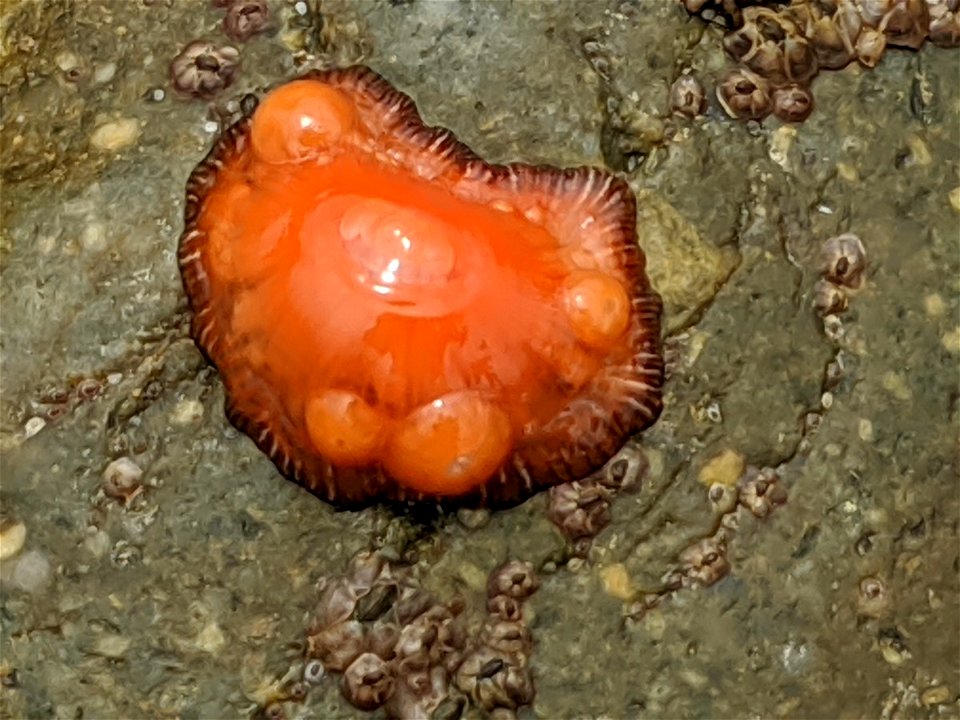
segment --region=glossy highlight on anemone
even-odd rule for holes
[[[178,256],[193,316],[192,333],[199,347],[218,368],[226,388],[228,417],[273,459],[280,471],[324,499],[345,507],[385,500],[431,500],[497,504],[518,502],[540,488],[581,478],[601,467],[628,438],[656,421],[661,404],[660,301],[649,285],[636,238],[635,199],[624,181],[598,169],[487,164],[445,129],[425,126],[412,100],[366,67],[312,73],[278,87],[224,134],[188,180],[185,228]]]

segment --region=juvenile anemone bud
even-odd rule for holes
[[[751,71],[737,68],[727,72],[721,79],[716,91],[719,102],[723,108],[731,118],[746,120],[761,120],[772,112],[772,103],[768,82]]]
[[[821,269],[825,278],[838,285],[851,289],[857,289],[861,286],[866,265],[866,253],[862,242],[858,236],[852,233],[845,233],[825,241],[821,251]]]
[[[780,119],[786,122],[799,123],[806,119],[813,110],[813,96],[808,88],[794,84],[776,89],[773,94],[773,113]]]
[[[691,118],[701,115],[705,112],[707,106],[704,88],[698,79],[692,75],[687,74],[679,77],[673,84],[670,91],[670,102],[671,110],[675,113]]]

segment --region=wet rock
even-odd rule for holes
[[[653,285],[661,295],[664,302],[664,330],[665,336],[683,326],[701,307],[712,299],[720,286],[738,264],[737,252],[730,248],[719,248],[704,239],[692,224],[658,194],[646,188],[634,186],[638,203],[638,225],[640,241],[648,260],[647,270]]]
[[[743,473],[745,465],[745,460],[743,455],[732,449],[726,448],[705,462],[699,471],[698,478],[701,483],[707,486],[711,486],[716,484],[728,486],[735,485]]]

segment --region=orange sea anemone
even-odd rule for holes
[[[543,487],[583,477],[606,463],[627,438],[653,423],[661,408],[660,299],[649,286],[635,235],[635,200],[625,182],[599,169],[487,164],[446,130],[424,125],[412,100],[366,67],[312,73],[274,89],[249,115],[227,130],[189,179],[179,261],[194,317],[192,331],[199,347],[219,369],[226,387],[228,416],[290,477],[324,499],[346,506],[384,500],[452,499],[495,503],[512,503]]]

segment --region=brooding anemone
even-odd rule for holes
[[[185,229],[178,255],[193,315],[193,338],[223,375],[229,418],[268,454],[282,472],[326,500],[347,506],[382,500],[452,499],[493,503],[516,502],[542,487],[581,478],[603,465],[627,439],[655,421],[661,408],[660,299],[649,287],[635,233],[635,199],[624,181],[597,169],[487,164],[446,130],[424,125],[412,100],[365,67],[314,73],[280,86],[222,136],[188,181]]]

